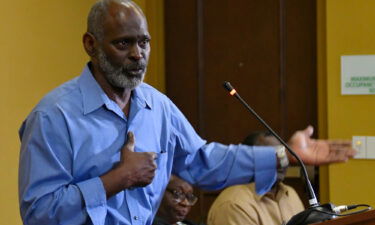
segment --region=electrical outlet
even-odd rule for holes
[[[359,159],[365,159],[367,154],[366,149],[366,136],[353,136],[352,140],[352,144],[353,148],[357,150],[357,154],[354,157],[354,158]]]
[[[368,136],[366,139],[366,158],[369,159],[375,159],[375,137],[373,136]]]

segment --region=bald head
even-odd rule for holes
[[[95,36],[98,40],[102,40],[104,35],[104,24],[109,15],[111,15],[111,18],[121,16],[119,12],[125,8],[129,12],[137,14],[144,18],[144,15],[140,7],[130,0],[98,0],[92,7],[89,13],[87,23],[87,32],[88,32]]]
[[[94,76],[103,87],[108,87],[107,93],[111,90],[115,90],[119,92],[132,90],[142,83],[144,77],[146,72],[150,50],[150,36],[147,25],[146,19],[140,8],[136,4],[129,0],[99,0],[92,8],[89,14],[88,21],[88,31],[84,34],[83,39],[84,47],[91,59],[92,72]]]
[[[188,183],[177,176],[175,175],[171,175],[170,182],[169,181],[169,186],[175,187],[178,186],[182,186],[186,189],[189,189],[189,191],[193,189],[193,187]]]

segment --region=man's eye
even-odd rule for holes
[[[125,40],[124,40],[117,42],[117,44],[118,46],[124,48],[122,47],[127,47],[129,44],[129,42]]]
[[[147,39],[140,41],[139,44],[141,47],[145,47],[149,44],[150,40],[148,39]]]

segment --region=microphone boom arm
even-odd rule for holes
[[[229,91],[230,95],[234,96],[255,116],[260,123],[266,127],[269,132],[280,141],[280,143],[284,145],[290,154],[295,157],[301,166],[309,194],[309,201],[310,207],[307,209],[293,216],[285,225],[304,225],[314,223],[321,222],[332,219],[338,216],[344,216],[363,212],[372,208],[369,205],[365,204],[345,206],[343,210],[343,206],[336,207],[333,204],[329,203],[321,205],[318,201],[316,197],[308,176],[306,168],[304,164],[300,158],[277,133],[273,131],[273,130],[254,110],[246,103],[232,86],[229,82],[224,82],[225,89]],[[358,207],[358,206],[367,207],[367,209],[362,210],[349,214],[341,215],[337,213],[343,211],[352,209]]]
[[[247,104],[232,86],[229,82],[224,82],[224,87],[231,95],[236,97],[257,119],[260,123],[266,127],[269,132],[279,140],[281,144],[285,146],[289,153],[295,157],[301,166],[305,179],[306,185],[308,189],[309,195],[309,205],[312,207],[318,206],[319,204],[314,191],[310,182],[306,168],[304,164],[300,158],[289,146],[268,124]]]

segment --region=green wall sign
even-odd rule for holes
[[[345,55],[341,57],[341,93],[344,95],[362,95],[375,94],[375,55]]]

